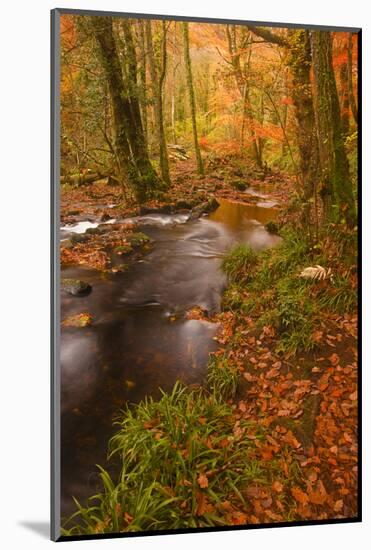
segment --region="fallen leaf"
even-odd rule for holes
[[[198,483],[201,488],[203,488],[203,489],[208,487],[208,480],[207,476],[203,473],[200,473],[198,477]]]
[[[278,493],[281,493],[283,489],[283,485],[282,483],[278,481],[274,481],[272,485],[273,490]]]
[[[298,487],[294,487],[291,489],[291,493],[295,500],[299,503],[303,505],[305,505],[309,503],[309,498],[307,494]]]

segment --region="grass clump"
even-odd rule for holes
[[[343,277],[336,275],[333,279],[331,287],[327,291],[323,291],[318,294],[318,299],[321,307],[339,313],[352,313],[357,309],[358,297],[357,289],[350,277]]]
[[[238,369],[232,365],[226,356],[218,357],[214,355],[209,362],[207,372],[207,380],[208,386],[212,392],[215,399],[218,400],[224,400],[231,399],[235,397],[238,385],[239,373]]]
[[[271,474],[254,458],[255,446],[251,440],[244,436],[246,430],[255,430],[257,439],[264,438],[260,428],[244,420],[240,422],[238,433],[233,430],[235,421],[231,406],[201,389],[191,390],[177,383],[171,393],[164,393],[158,402],[150,398],[125,411],[117,422],[118,430],[110,442],[110,455],[120,459],[123,469],[115,482],[104,469],[100,468],[102,491],[90,498],[87,506],[82,506],[76,501],[77,511],[64,525],[63,534],[68,535],[186,528],[225,525],[223,502],[227,499],[235,509],[247,505],[241,491],[249,483],[267,480]]]
[[[242,244],[232,249],[224,256],[221,267],[223,271],[227,276],[230,282],[242,284],[247,283],[251,278],[258,261],[258,255],[250,246]]]
[[[301,270],[313,262],[313,251],[305,237],[291,228],[285,228],[282,232],[283,238],[280,244],[275,248],[263,251],[257,255],[254,253],[254,268],[253,277],[244,277],[239,274],[239,284],[234,283],[227,289],[223,302],[223,307],[229,309],[235,313],[253,316],[256,320],[257,326],[261,328],[268,325],[274,328],[278,337],[277,351],[293,354],[299,351],[308,351],[316,345],[313,337],[319,313],[330,295],[330,281],[326,282],[323,292],[322,304],[317,297],[317,282],[308,281],[299,277]],[[233,251],[224,259],[228,266],[228,273],[236,274],[245,273],[246,269],[240,252]]]

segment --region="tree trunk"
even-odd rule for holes
[[[350,105],[354,120],[358,125],[358,110],[355,99],[353,89],[353,82],[352,65],[353,67],[352,54],[353,48],[352,33],[349,33],[348,42],[347,54],[348,58],[348,77],[349,95],[349,99]]]
[[[347,136],[349,133],[349,110],[350,106],[349,99],[348,69],[348,65],[346,61],[340,67],[340,100],[341,118],[344,135]]]
[[[140,68],[139,72],[140,80],[141,92],[140,97],[141,109],[141,113],[143,124],[143,130],[147,146],[148,148],[148,131],[147,108],[147,65],[146,61],[147,57],[146,50],[145,39],[144,20],[138,20],[138,25],[139,45],[141,57]]]
[[[325,213],[327,220],[339,222],[344,217],[349,226],[353,226],[355,219],[355,206],[347,158],[344,143],[340,113],[339,101],[337,92],[332,60],[332,41],[330,32],[320,31],[311,31],[311,42],[314,80],[313,78],[315,113],[321,172],[321,194],[324,204]]]
[[[197,133],[196,112],[196,107],[193,83],[192,71],[190,55],[189,48],[189,40],[188,23],[182,23],[183,35],[184,57],[185,58],[186,70],[187,84],[190,104],[191,114],[193,133],[194,144],[197,164],[197,169],[199,174],[204,174],[203,164],[199,146]]]
[[[162,21],[161,59],[160,75],[156,64],[152,33],[151,21],[148,20],[145,22],[146,36],[149,60],[149,65],[152,83],[152,89],[154,104],[154,110],[159,148],[159,152],[161,172],[162,178],[168,186],[170,182],[169,167],[163,116],[163,85],[165,80],[167,59],[166,52],[166,22]]]
[[[236,39],[236,30],[235,26],[226,25],[226,31],[229,53],[237,87],[243,100],[243,120],[241,132],[241,145],[243,145],[244,139],[245,118],[248,122],[248,128],[251,138],[252,154],[259,168],[262,168],[262,159],[259,140],[256,135],[254,124],[254,118],[250,98],[250,91],[248,73],[250,64],[251,48],[249,52],[248,58],[243,71],[241,67],[240,50],[237,46]]]
[[[309,32],[306,30],[290,30],[288,38],[289,44],[289,49],[288,64],[290,68],[292,76],[292,96],[297,123],[297,134],[300,163],[300,169],[302,185],[303,213],[303,224],[308,228],[310,223],[310,201],[313,196],[317,178],[318,166],[317,168],[318,152],[317,136],[315,128],[315,118],[311,85],[311,76],[310,78],[312,58]]]
[[[159,186],[159,181],[149,159],[141,121],[138,98],[133,92],[135,83],[126,80],[133,78],[136,63],[135,56],[135,50],[132,49],[130,29],[126,29],[125,34],[129,57],[128,66],[128,78],[124,81],[113,32],[112,17],[97,17],[93,16],[90,20],[93,32],[99,48],[103,67],[108,84],[112,107],[113,116],[114,146],[119,167],[119,177],[122,182],[126,179],[132,187],[138,201],[143,202],[149,197],[154,189]]]

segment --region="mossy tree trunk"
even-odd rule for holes
[[[309,228],[310,222],[311,201],[315,198],[318,168],[318,148],[312,92],[310,75],[311,71],[311,48],[309,32],[305,30],[290,30],[286,36],[274,33],[265,28],[259,27],[248,27],[250,31],[264,40],[278,45],[286,49],[285,61],[290,70],[292,81],[292,97],[295,110],[296,123],[296,131],[300,163],[299,166],[301,186],[300,190],[303,201],[303,224]]]
[[[352,33],[349,33],[348,39],[347,56],[348,77],[349,95],[349,101],[354,120],[357,125],[358,121],[358,110],[353,90],[353,58],[352,60],[353,54],[353,44]]]
[[[338,222],[345,218],[348,225],[352,226],[355,221],[355,204],[353,194],[348,162],[345,149],[339,102],[332,61],[332,40],[330,32],[320,31],[311,31],[311,44],[313,64],[313,80],[315,113],[321,173],[321,192],[327,221],[333,221]]]
[[[140,97],[141,113],[143,124],[143,129],[146,142],[148,147],[148,128],[147,105],[147,56],[145,40],[145,35],[144,20],[138,20],[138,39],[140,54],[139,74],[140,80]]]
[[[348,73],[348,63],[346,62],[341,64],[339,73],[340,79],[340,102],[341,118],[343,129],[344,134],[346,137],[349,133],[350,123],[349,117],[350,111],[349,94]]]
[[[149,158],[140,113],[139,103],[136,91],[136,64],[135,51],[130,26],[124,24],[123,29],[124,38],[126,45],[127,71],[124,76],[121,66],[114,35],[112,17],[98,17],[92,16],[90,20],[93,33],[99,48],[102,64],[108,84],[112,107],[113,118],[114,146],[119,168],[119,177],[122,183],[126,180],[131,186],[136,197],[139,202],[144,202],[160,184]]]
[[[204,174],[204,169],[200,149],[198,141],[197,129],[196,114],[196,106],[193,82],[192,70],[190,54],[189,47],[189,34],[188,23],[184,22],[182,24],[183,36],[183,40],[184,56],[186,68],[186,75],[188,91],[191,113],[192,124],[194,144],[197,166],[197,170],[199,174]]]
[[[311,201],[316,191],[316,187],[318,175],[318,145],[315,124],[315,117],[312,93],[311,80],[311,68],[312,62],[310,38],[309,31],[298,29],[289,31],[288,37],[289,47],[287,60],[290,70],[292,78],[292,98],[295,110],[295,114],[297,122],[296,131],[299,153],[302,189],[303,209],[303,224],[309,228],[310,222]]]
[[[152,84],[152,91],[154,106],[154,111],[159,148],[160,163],[162,179],[168,185],[170,185],[170,181],[169,166],[167,148],[166,135],[164,127],[163,102],[163,91],[167,66],[166,40],[168,23],[165,21],[162,22],[162,32],[160,44],[160,60],[156,64],[156,58],[153,38],[151,21],[146,20],[145,27],[148,55],[150,72]]]

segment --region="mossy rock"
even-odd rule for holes
[[[68,240],[63,240],[61,243],[61,248],[68,249],[72,249],[74,245],[74,244],[71,239],[66,239]]]
[[[89,227],[85,232],[86,235],[102,235],[105,233],[107,233],[113,229],[113,224],[109,224],[103,223],[95,227]]]
[[[219,206],[219,202],[215,198],[214,196],[213,198],[209,199],[204,209],[204,213],[211,213],[215,211]]]
[[[190,201],[183,199],[181,199],[177,201],[175,205],[176,209],[186,209],[190,210],[192,208],[192,204]]]
[[[171,214],[173,210],[173,208],[171,204],[166,204],[158,207],[156,207],[140,206],[139,213],[142,216],[155,213],[158,214]]]
[[[131,246],[134,247],[140,246],[146,244],[147,244],[152,241],[151,240],[147,235],[141,232],[135,232],[128,236],[128,240]]]
[[[267,230],[269,233],[277,235],[279,232],[279,228],[277,223],[273,221],[270,221],[265,224],[266,231]]]
[[[92,289],[91,285],[84,281],[76,279],[68,278],[63,278],[61,281],[61,289],[69,294],[76,296],[84,296],[90,293]]]
[[[87,241],[89,237],[90,236],[85,233],[74,233],[70,238],[71,243],[74,244],[82,243]]]
[[[207,214],[211,213],[216,210],[219,206],[218,202],[215,198],[211,198],[213,199],[210,199],[206,202],[204,202],[193,208],[190,218],[191,221],[200,218],[203,214]]]
[[[129,244],[123,244],[125,245],[120,245],[116,247],[115,246],[114,253],[120,255],[131,253],[133,251],[133,247]]]
[[[239,191],[244,191],[247,189],[247,185],[243,182],[238,180],[231,182],[231,186],[235,189]]]

